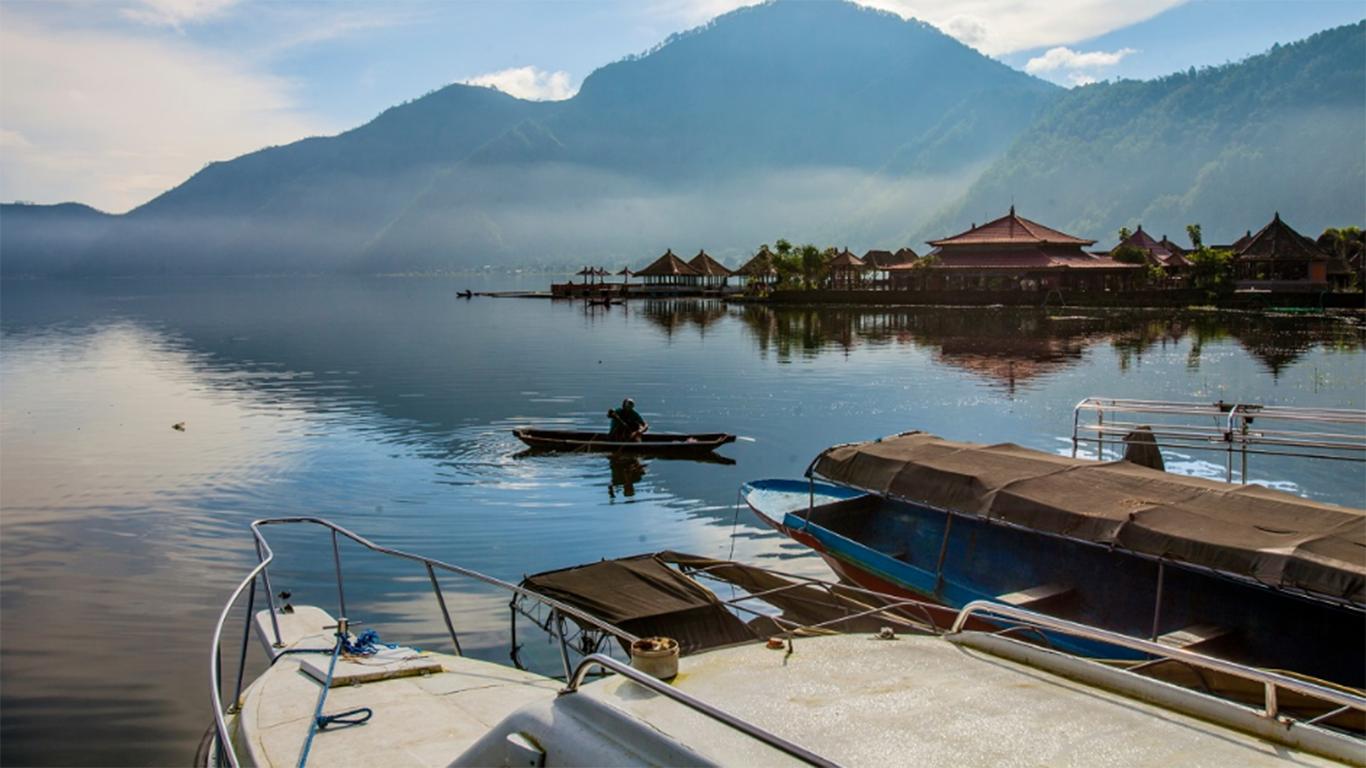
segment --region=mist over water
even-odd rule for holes
[[[253,518],[305,514],[326,516],[382,544],[428,554],[503,578],[605,558],[668,548],[822,573],[820,561],[735,509],[737,488],[745,479],[798,475],[828,445],[918,428],[952,438],[1068,451],[1072,406],[1087,395],[1362,408],[1366,361],[1361,327],[1341,319],[1196,313],[1120,313],[940,308],[773,310],[700,301],[641,301],[609,309],[549,301],[455,297],[457,289],[545,288],[537,279],[263,279],[0,282],[0,628],[0,734],[6,763],[183,764],[208,724],[209,640],[220,605],[254,559],[246,526]],[[632,396],[656,431],[727,431],[753,438],[723,448],[735,466],[649,459],[625,463],[592,456],[525,456],[509,430],[521,424],[603,427],[605,409]],[[447,641],[423,571],[343,548],[350,614],[388,639],[441,650]],[[280,557],[272,585],[334,611],[330,546],[322,536],[268,531]],[[1359,466],[1254,458],[1251,478],[1320,500],[1362,506]],[[444,585],[466,648],[485,658],[505,660],[506,599],[454,582]],[[1177,471],[1217,475],[1223,462],[1214,455],[1168,456]],[[230,650],[242,625],[229,624]]]

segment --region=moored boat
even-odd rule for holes
[[[1007,444],[987,446],[953,442],[922,433],[908,433],[876,441],[827,449],[811,464],[806,481],[756,481],[745,486],[745,500],[763,521],[818,552],[843,579],[869,588],[927,599],[954,609],[981,600],[1037,611],[1177,647],[1357,686],[1366,681],[1366,565],[1359,555],[1366,543],[1366,511],[1314,502],[1258,486],[1241,486],[1169,474],[1121,461],[1097,462],[1056,456]],[[1068,650],[1103,657],[1115,650],[1064,638]]]
[[[902,762],[928,766],[1014,762],[1069,765],[1206,764],[1326,765],[1335,760],[1360,762],[1366,698],[1354,693],[1016,609],[977,603],[964,608],[946,633],[915,623],[918,603],[731,562],[671,553],[640,556],[537,575],[517,585],[438,560],[381,546],[322,519],[301,517],[257,521],[252,525],[259,561],[238,586],[219,615],[208,666],[214,721],[197,765],[328,765],[341,762],[395,765],[883,765]],[[406,561],[429,578],[450,652],[422,651],[350,630],[341,546]],[[514,606],[538,610],[559,654],[561,677],[480,660],[462,652],[457,620],[446,606],[466,593],[449,589],[457,576],[512,597]],[[1126,667],[1100,664],[1025,642],[1017,635],[968,628],[979,612],[1022,628],[1103,638],[1197,672],[1244,682],[1259,694],[1253,705],[1150,676],[1151,664]],[[279,605],[271,591],[270,568],[276,556],[262,532],[266,526],[306,527],[331,539],[335,584],[311,583],[316,596],[336,599],[337,615],[311,605]],[[245,596],[245,622],[229,706],[225,706],[224,629]],[[695,642],[670,668],[643,654],[679,645],[640,636],[645,632],[674,632]],[[260,678],[243,688],[253,627],[266,660]],[[729,582],[744,594],[724,599],[700,580]],[[258,582],[270,603],[254,611]],[[293,530],[291,550],[305,542],[306,531]]]
[[[737,440],[734,435],[723,433],[682,434],[678,433],[646,433],[637,440],[627,441],[618,440],[608,433],[525,428],[513,429],[514,435],[533,450],[568,452],[599,452],[664,456],[701,455],[714,451],[723,445]]]

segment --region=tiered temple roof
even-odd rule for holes
[[[1062,245],[1082,247],[1092,245],[1096,241],[1079,238],[1042,225],[1017,215],[1012,204],[1008,215],[950,237],[928,242],[933,246],[1006,245]]]

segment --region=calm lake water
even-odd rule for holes
[[[576,302],[455,297],[457,288],[545,288],[539,276],[525,283],[464,279],[3,282],[0,286],[0,758],[7,764],[186,764],[208,722],[209,631],[225,597],[254,561],[246,523],[257,517],[323,515],[387,545],[421,552],[505,578],[603,558],[670,548],[819,573],[819,561],[736,512],[737,488],[745,479],[800,475],[813,455],[829,445],[917,428],[963,440],[1018,443],[1049,451],[1067,451],[1073,404],[1086,395],[1363,408],[1366,363],[1361,326],[1342,319],[1179,313],[1038,312],[995,309],[786,310],[680,301],[588,310]],[[723,449],[736,465],[649,460],[622,465],[591,456],[525,457],[509,429],[526,424],[604,426],[603,412],[630,395],[657,431],[729,431],[751,438]],[[423,571],[346,549],[350,613],[392,640],[443,649],[444,632]],[[1318,499],[1362,507],[1365,481],[1360,466],[1257,459],[1251,477]],[[271,533],[284,564],[272,573],[275,588],[332,609],[331,548],[321,535]],[[478,591],[450,597],[466,649],[499,659],[508,619],[504,597]],[[1176,470],[1221,477],[1218,456],[1167,456]]]

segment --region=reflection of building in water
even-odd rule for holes
[[[1308,351],[1323,344],[1360,348],[1366,341],[1366,334],[1333,318],[1280,318],[1239,314],[1106,312],[1085,316],[1054,317],[1041,310],[912,307],[892,309],[778,309],[749,305],[740,310],[737,316],[753,336],[762,354],[774,353],[781,360],[799,356],[811,359],[826,352],[851,350],[862,345],[910,345],[930,350],[937,361],[972,373],[1013,392],[1017,387],[1080,362],[1088,348],[1108,342],[1116,352],[1119,369],[1126,370],[1154,347],[1189,341],[1188,366],[1198,368],[1203,343],[1233,338],[1276,376]]]
[[[677,298],[675,299],[649,299],[630,302],[633,313],[644,317],[652,324],[657,326],[671,337],[674,332],[686,326],[693,326],[705,334],[706,329],[724,317],[726,313],[725,306],[721,301],[713,299],[697,299]]]

